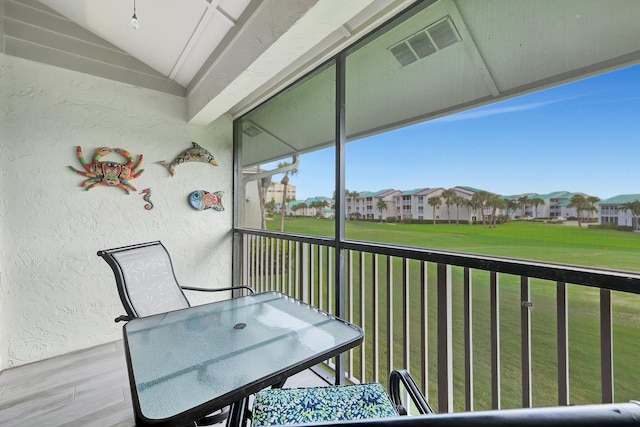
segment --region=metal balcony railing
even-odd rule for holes
[[[302,236],[242,229],[237,231],[240,238],[241,281],[259,291],[278,290],[333,313],[336,302],[344,301],[347,319],[365,329],[365,344],[346,355],[345,374],[353,382],[385,381],[389,371],[398,368],[408,368],[437,412],[467,411],[490,409],[614,402],[614,323],[614,306],[627,307],[625,316],[636,319],[640,316],[640,275],[632,273],[362,242],[344,242],[341,249],[344,253],[344,295],[337,295],[334,239]],[[640,382],[640,369],[621,363],[621,394],[629,393],[622,382],[632,389]]]

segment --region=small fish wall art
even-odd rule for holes
[[[197,144],[198,143],[192,141],[193,147],[184,151],[170,163],[163,161],[158,162],[166,167],[173,178],[175,172],[175,167],[182,163],[191,162],[204,162],[218,167],[218,163],[211,152]]]
[[[143,200],[147,202],[143,207],[147,210],[152,210],[154,206],[150,199],[151,195],[151,188],[147,188],[143,190],[138,194],[143,194]]]
[[[210,209],[218,211],[223,211],[224,209],[222,202],[223,191],[218,191],[211,193],[204,190],[197,190],[190,193],[188,197],[188,201],[192,208],[199,211]]]
[[[73,171],[88,178],[80,185],[88,190],[97,186],[113,186],[121,188],[129,194],[131,190],[138,191],[130,182],[130,181],[139,177],[143,171],[139,169],[142,163],[143,155],[140,153],[137,163],[131,153],[121,148],[116,148],[102,147],[95,150],[91,163],[87,163],[83,156],[82,147],[78,145],[77,150],[78,161],[86,171],[82,171],[70,166],[68,167]],[[127,163],[120,163],[112,161],[99,161],[103,157],[113,152],[115,152],[126,159]]]

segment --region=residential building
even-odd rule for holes
[[[516,195],[502,196],[503,199],[508,199],[518,201],[518,206],[513,213],[514,218],[547,218],[551,219],[560,217],[565,218],[576,218],[578,215],[575,207],[571,207],[571,198],[575,195],[581,195],[587,198],[591,196],[584,193],[575,193],[567,191],[557,191],[545,194],[531,193],[524,193]],[[582,218],[588,219],[597,218],[597,211],[585,211],[580,214]],[[523,204],[519,201],[526,197],[526,211],[522,211]],[[542,203],[535,205],[530,201],[539,199]]]
[[[401,194],[395,196],[395,200],[397,219],[400,220],[407,220],[416,219],[420,220],[424,219],[426,214],[425,210],[426,204],[426,199],[425,195],[428,194],[428,188],[418,188],[420,189],[409,190],[401,192]]]
[[[385,220],[390,216],[396,217],[397,213],[397,208],[395,199],[395,195],[401,193],[401,192],[390,188],[373,192],[368,191],[360,192],[357,199],[356,198],[352,216],[356,218]],[[384,202],[386,206],[384,209],[379,209],[379,202]]]
[[[284,184],[278,182],[274,182],[265,189],[265,202],[270,202],[268,201],[274,200],[277,202],[281,202],[283,199]],[[286,200],[295,200],[296,196],[296,186],[288,183],[286,190]]]
[[[599,207],[598,216],[598,223],[601,224],[611,223],[622,226],[631,226],[634,230],[639,228],[638,217],[634,216],[633,212],[629,209],[625,209],[623,205],[627,204],[627,203],[640,202],[640,194],[623,194],[602,200],[596,203]]]

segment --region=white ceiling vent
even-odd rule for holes
[[[389,50],[403,67],[417,61],[445,48],[461,41],[461,39],[451,19],[447,16],[426,28],[414,34],[389,48]]]

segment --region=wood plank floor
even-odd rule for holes
[[[131,398],[122,341],[117,341],[84,350],[7,370],[0,372],[0,426],[6,427],[19,426],[63,426],[130,427],[134,426]],[[287,381],[286,387],[320,386],[327,385],[323,380],[311,371],[306,371],[291,378]]]

